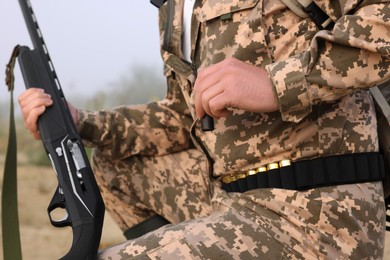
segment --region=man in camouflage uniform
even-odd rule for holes
[[[293,163],[344,154],[358,154],[378,151],[375,110],[367,89],[390,78],[390,5],[388,1],[314,1],[335,23],[330,30],[320,30],[310,19],[287,7],[284,0],[261,0],[195,1],[191,26],[191,50],[189,59],[184,56],[182,40],[183,24],[183,0],[169,0],[160,9],[161,50],[168,84],[168,94],[163,100],[136,106],[127,106],[96,112],[73,110],[80,134],[87,144],[96,147],[93,159],[96,174],[108,209],[124,231],[158,214],[177,225],[169,225],[141,237],[102,251],[99,255],[99,259],[172,259],[176,257],[182,259],[276,259],[283,258],[316,259],[321,258],[340,259],[372,258],[380,260],[383,256],[385,213],[382,184],[376,181],[322,186],[302,190],[273,188],[253,189],[246,192],[226,192],[222,187],[222,180],[237,179],[242,173],[288,159]],[[50,102],[49,97],[31,88],[19,98],[27,126],[37,137],[36,118]],[[206,113],[215,118],[215,131],[201,131],[199,118]],[[316,168],[312,168],[311,175],[319,175]]]

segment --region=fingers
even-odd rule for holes
[[[37,88],[30,88],[21,94],[18,99],[19,104],[21,108],[22,113],[25,125],[25,126],[32,134],[35,139],[40,139],[39,131],[37,125],[38,117],[43,114],[47,107],[52,105],[52,100],[49,94],[44,93],[43,89]]]
[[[228,97],[227,92],[222,90],[222,91],[215,93],[219,93],[214,95],[215,94],[209,93],[210,97],[206,96],[209,94],[206,94],[204,98],[203,105],[205,108],[205,112],[209,115],[213,117],[218,119],[219,118],[225,116],[229,113],[228,109],[233,107],[230,105],[228,105],[230,101]]]
[[[39,132],[37,124],[38,117],[44,112],[46,108],[44,106],[40,106],[42,107],[35,108],[32,110],[25,121],[25,125],[26,127],[31,133],[35,139],[39,139],[41,138]]]
[[[223,81],[211,86],[204,91],[203,92],[202,97],[195,101],[199,102],[198,103],[197,108],[201,108],[204,110],[197,112],[200,116],[204,116],[200,113],[205,113],[215,118],[220,118],[221,116],[225,116],[228,111],[227,108],[229,107],[228,103],[229,103],[228,97],[224,87]]]
[[[214,97],[223,93],[223,89],[220,83],[222,77],[218,75],[221,71],[222,63],[217,63],[205,69],[199,71],[198,76],[196,80],[194,88],[195,102],[195,111],[198,118],[204,117],[205,112],[211,116],[216,117],[216,115],[211,113],[210,102]]]
[[[206,112],[209,116],[213,116],[211,112],[210,105],[210,101],[216,96],[222,94],[223,90],[220,86],[221,85],[215,84],[217,85],[212,85],[208,88],[201,92],[197,92],[195,96],[195,102],[196,114],[198,118],[199,118],[203,117]]]
[[[214,74],[218,72],[223,68],[225,63],[226,63],[226,60],[223,61],[215,64],[214,64],[204,69],[198,71],[197,80],[198,83],[203,83],[207,82],[209,84],[214,84],[217,83],[212,81],[216,81]]]
[[[227,94],[225,92],[227,84],[225,83],[229,81],[232,70],[234,71],[236,60],[232,58],[230,58],[199,71],[198,76],[196,80],[194,88],[195,104],[195,112],[198,118],[201,118],[206,113],[211,116],[218,118],[226,115],[229,100],[226,98]]]
[[[260,113],[278,111],[278,106],[277,99],[274,94],[273,87],[269,78],[268,73],[265,69],[243,62],[233,58],[229,58],[202,70],[200,70],[194,86],[193,93],[195,100],[195,109],[196,115],[199,119],[206,113],[213,117],[219,118],[227,115],[231,108],[241,109],[246,111]]]

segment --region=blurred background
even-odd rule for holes
[[[80,108],[95,110],[123,104],[132,104],[143,103],[163,97],[166,89],[159,49],[158,20],[158,9],[146,0],[118,0],[114,1],[92,0],[77,1],[73,0],[30,0],[64,93],[68,101]],[[24,259],[57,259],[68,251],[72,241],[71,229],[59,229],[51,226],[46,210],[57,185],[57,181],[40,141],[34,141],[24,127],[16,98],[26,89],[17,63],[15,69],[15,92],[14,96],[18,142],[18,187],[19,217],[23,256]],[[4,160],[7,145],[9,121],[9,95],[5,82],[5,69],[14,46],[18,44],[33,48],[18,1],[0,1],[0,153],[0,185],[2,183]],[[125,240],[122,233],[106,213],[101,245],[102,249]],[[2,259],[2,245],[0,245],[0,259]]]
[[[158,10],[146,0],[131,1],[127,0],[108,1],[98,0],[69,1],[61,0],[54,1],[44,0],[36,1],[32,0],[32,5],[63,89],[68,99],[74,102],[79,98],[90,98],[97,94],[109,90],[111,94],[114,87],[123,88],[122,84],[128,84],[131,80],[144,74],[148,75],[147,79],[154,78],[162,78],[162,64],[159,52],[159,37],[157,27],[157,20]],[[16,44],[32,46],[19,5],[19,1],[0,1],[0,74],[8,61],[12,50]],[[24,90],[24,84],[22,78],[16,75],[16,94]],[[0,98],[3,102],[8,96],[4,87],[0,91]],[[149,73],[143,73],[146,69]],[[17,65],[17,74],[19,69]]]

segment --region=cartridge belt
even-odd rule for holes
[[[254,189],[261,188],[277,188],[295,190],[304,190],[317,187],[347,184],[379,181],[383,179],[385,175],[384,164],[382,154],[375,152],[370,153],[360,153],[321,157],[313,159],[293,162],[289,160],[283,160],[277,163],[272,163],[262,167],[245,172],[224,176],[222,179],[222,188],[228,192],[243,192]]]

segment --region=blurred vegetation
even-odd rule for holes
[[[162,69],[157,69],[153,67],[138,66],[130,69],[129,74],[122,76],[116,81],[107,84],[106,90],[100,91],[88,97],[78,95],[73,92],[68,94],[64,86],[63,87],[67,100],[80,109],[97,110],[127,104],[140,104],[155,100],[158,100],[165,96],[166,88],[165,80],[162,75]],[[25,128],[20,114],[16,114],[16,125],[18,149],[18,164],[32,164],[40,166],[50,166],[50,162],[44,150],[41,142],[35,140]],[[4,160],[8,142],[9,114],[9,102],[0,103],[0,123],[2,127],[0,127],[0,162]],[[15,106],[15,110],[18,110],[17,97],[14,97]],[[91,149],[87,149],[87,153],[91,153]]]
[[[162,74],[162,68],[155,69],[157,68],[142,66],[131,67],[129,74],[123,75],[117,80],[107,84],[106,89],[95,93],[92,98],[87,99],[73,95],[69,96],[68,100],[77,107],[92,110],[96,110],[104,108],[109,108],[126,104],[141,104],[160,99],[166,94],[166,84]]]

